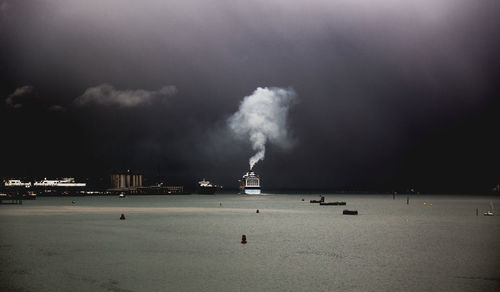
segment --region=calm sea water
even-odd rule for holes
[[[488,209],[490,200],[500,207],[499,197],[451,196],[412,196],[407,206],[405,195],[392,200],[392,195],[326,195],[326,201],[346,201],[348,206],[322,206],[308,203],[318,195],[269,195],[261,196],[223,195],[152,196],[60,198],[39,198],[34,201],[25,201],[23,205],[0,205],[0,291],[285,291],[500,291],[500,216],[487,217],[480,214]],[[342,216],[342,209],[358,209],[359,216]],[[248,244],[240,244],[242,233],[247,236]],[[121,212],[125,214],[127,220],[119,220]],[[476,216],[475,208],[479,208],[480,216]]]

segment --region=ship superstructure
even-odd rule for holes
[[[22,182],[21,180],[17,179],[10,179],[4,182],[4,186],[9,187],[24,187],[28,188],[31,187],[31,182]]]
[[[28,182],[24,182],[19,179],[10,179],[5,181],[3,185],[2,189],[9,193],[18,195],[29,196],[35,196],[35,192],[40,195],[81,195],[85,191],[87,184],[80,182],[76,182],[74,178],[53,179],[48,179],[44,179],[39,181],[35,181],[34,183]]]
[[[50,180],[45,178],[44,180],[40,181],[36,181],[33,185],[36,187],[86,187],[86,183],[75,182],[75,178],[65,178],[58,180]]]
[[[251,169],[250,171],[245,174],[240,181],[240,193],[247,194],[256,195],[261,194],[261,189],[260,180],[259,176],[255,174]]]
[[[213,194],[216,192],[217,188],[218,187],[214,185],[209,181],[204,178],[202,178],[204,179],[198,182],[199,186],[198,191],[199,194]]]

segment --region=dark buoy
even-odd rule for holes
[[[73,204],[77,203],[73,200],[72,203]]]
[[[242,235],[241,243],[244,244],[246,244],[247,243],[246,236],[247,235]]]
[[[304,201],[304,198],[302,198],[302,201]]]
[[[125,217],[123,213],[122,213],[120,217],[120,220],[125,220]]]
[[[256,213],[259,213],[259,209],[258,210],[257,208]]]

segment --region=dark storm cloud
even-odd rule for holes
[[[52,105],[48,107],[49,112],[50,111],[59,112],[65,112],[67,109],[65,107],[58,105]]]
[[[257,87],[293,87],[301,99],[301,104],[289,110],[289,127],[297,141],[295,148],[286,150],[270,145],[266,149],[266,161],[256,166],[267,186],[327,186],[425,183],[449,185],[457,180],[485,185],[498,176],[499,172],[471,171],[488,162],[500,162],[493,143],[487,140],[488,134],[499,131],[494,113],[498,106],[497,75],[498,29],[500,22],[498,1],[429,0],[413,2],[395,0],[311,1],[104,1],[1,1],[0,28],[0,96],[6,97],[25,84],[33,85],[45,105],[59,105],[67,111],[17,112],[1,108],[6,114],[0,118],[14,130],[33,133],[33,127],[25,119],[44,119],[46,127],[62,127],[72,134],[73,157],[82,157],[79,168],[84,173],[115,168],[135,168],[160,174],[180,182],[196,181],[197,176],[211,177],[218,183],[231,185],[247,167],[247,159],[253,152],[250,146],[233,139],[225,125],[227,118],[237,111],[240,101]],[[156,92],[166,84],[174,84],[179,92],[164,105]],[[53,156],[66,149],[46,138],[48,146],[43,151]],[[479,140],[492,149],[481,151],[471,140]],[[73,107],[75,99],[88,105]],[[450,173],[437,182],[438,173]],[[471,158],[478,152],[484,153],[476,160]],[[31,159],[36,169],[38,155]],[[128,108],[125,104],[142,104]]]
[[[6,13],[6,12],[9,8],[9,3],[6,1],[2,1],[0,4],[0,9],[1,13]]]

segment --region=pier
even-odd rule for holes
[[[23,204],[23,200],[34,200],[36,199],[36,195],[26,194],[10,193],[12,194],[5,193],[1,193],[0,196],[0,205],[3,204],[16,204],[21,205]]]
[[[22,202],[24,198],[16,196],[1,196],[0,199],[0,204],[17,204],[22,205]]]

